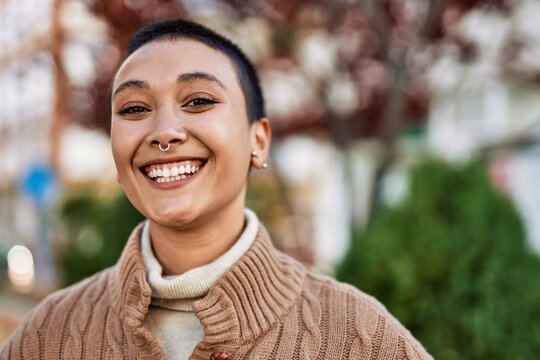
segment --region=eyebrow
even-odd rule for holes
[[[215,83],[219,86],[224,89],[226,89],[225,85],[216,77],[214,75],[204,72],[191,72],[189,73],[185,73],[178,76],[177,81],[177,82],[182,83],[189,83],[194,82],[199,80],[208,81]]]
[[[113,101],[116,97],[117,97],[119,93],[127,89],[149,89],[150,87],[148,83],[144,81],[138,80],[128,80],[128,81],[121,83],[115,90],[112,96]]]
[[[212,82],[216,84],[222,88],[226,90],[225,86],[218,78],[211,74],[204,72],[191,72],[189,73],[185,73],[178,76],[177,81],[179,83],[191,83],[200,80]],[[121,83],[115,90],[112,96],[113,101],[117,97],[119,93],[127,89],[148,89],[150,88],[149,84],[145,81],[139,80],[128,80],[128,81]]]

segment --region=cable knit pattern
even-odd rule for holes
[[[204,339],[195,347],[190,360],[209,360],[212,352],[219,351],[234,353],[232,360],[247,359],[395,359],[433,359],[401,324],[390,315],[382,305],[373,298],[350,286],[339,283],[330,278],[308,272],[300,263],[274,249],[265,229],[261,225],[257,237],[250,248],[238,262],[223,275],[203,298],[194,302],[193,309],[204,328]],[[49,296],[25,320],[0,351],[0,360],[11,359],[166,359],[157,339],[142,325],[153,295],[146,279],[140,244],[142,226],[138,226],[132,234],[117,265],[101,272],[80,283]]]

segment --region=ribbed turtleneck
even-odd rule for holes
[[[163,270],[161,265],[153,253],[148,222],[145,222],[141,236],[141,252],[147,275],[148,283],[152,291],[152,300],[147,314],[144,320],[145,327],[157,338],[168,358],[187,359],[195,346],[204,338],[204,329],[192,310],[192,305],[194,301],[205,296],[218,279],[224,275],[245,253],[251,246],[257,234],[259,223],[255,213],[245,208],[246,225],[240,237],[229,250],[217,259],[210,263],[190,270],[180,275],[162,276]]]
[[[141,249],[143,260],[147,273],[147,279],[152,291],[152,305],[176,310],[191,311],[191,306],[187,306],[186,302],[177,300],[197,299],[207,294],[209,290],[219,278],[229,270],[251,246],[257,234],[259,222],[255,212],[245,208],[245,215],[246,223],[243,231],[239,238],[228,251],[212,262],[208,264],[192,269],[180,275],[162,276],[163,270],[161,265],[155,256],[152,248],[148,222],[145,222],[141,238]]]

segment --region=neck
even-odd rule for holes
[[[240,236],[245,226],[244,210],[243,206],[236,206],[229,209],[224,209],[199,225],[186,230],[163,226],[149,219],[150,233],[153,250],[156,257],[163,269],[163,276],[172,275],[180,275],[194,268],[205,265],[213,261],[230,249]]]

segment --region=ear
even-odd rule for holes
[[[252,156],[251,161],[252,166],[258,169],[262,168],[263,164],[267,161],[269,154],[270,145],[271,141],[271,130],[269,120],[266,118],[262,118],[255,121],[251,124],[251,143],[252,147],[251,151],[256,151],[257,156]]]

